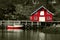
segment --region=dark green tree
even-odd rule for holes
[[[55,13],[56,10],[55,9],[51,4],[47,4],[46,6],[48,10],[52,12],[53,13]]]
[[[3,20],[4,18],[4,9],[0,8],[0,20]]]
[[[13,13],[17,10],[15,10],[15,5],[11,3],[7,5],[7,9],[6,12],[8,13],[15,14]]]

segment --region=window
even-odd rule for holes
[[[39,21],[44,22],[45,21],[45,17],[39,17]]]
[[[44,15],[44,11],[42,11],[41,10],[40,15]]]
[[[49,16],[48,15],[47,20],[51,20],[51,17]]]
[[[36,15],[34,18],[34,20],[37,20],[38,19]]]

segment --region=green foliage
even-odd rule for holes
[[[55,13],[56,10],[55,9],[51,4],[47,4],[46,6],[48,10],[49,10],[53,13]]]
[[[12,13],[12,15],[14,11],[16,11],[15,8],[16,7],[12,4],[9,4],[8,3],[6,12],[8,13]]]
[[[9,13],[14,14],[13,12],[15,11],[15,6],[12,4],[8,4],[6,9],[4,8],[0,8],[0,20],[4,20],[5,19],[6,20],[10,18]],[[7,14],[9,16],[4,16]]]
[[[15,18],[19,20],[24,20],[28,19],[27,16],[20,14],[15,15],[19,17]]]
[[[4,18],[4,11],[1,7],[0,9],[0,20],[3,20]]]

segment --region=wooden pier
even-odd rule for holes
[[[56,21],[46,22],[34,22],[27,20],[2,20],[6,23],[4,24],[12,24],[16,23],[24,25],[27,25],[34,26],[32,25],[39,26],[37,25],[42,26],[53,26],[59,24],[60,24],[60,21]],[[0,21],[0,25],[2,22],[3,21]]]

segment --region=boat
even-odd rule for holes
[[[23,29],[23,25],[18,22],[11,22],[13,23],[10,22],[7,26],[7,31],[19,31]]]

